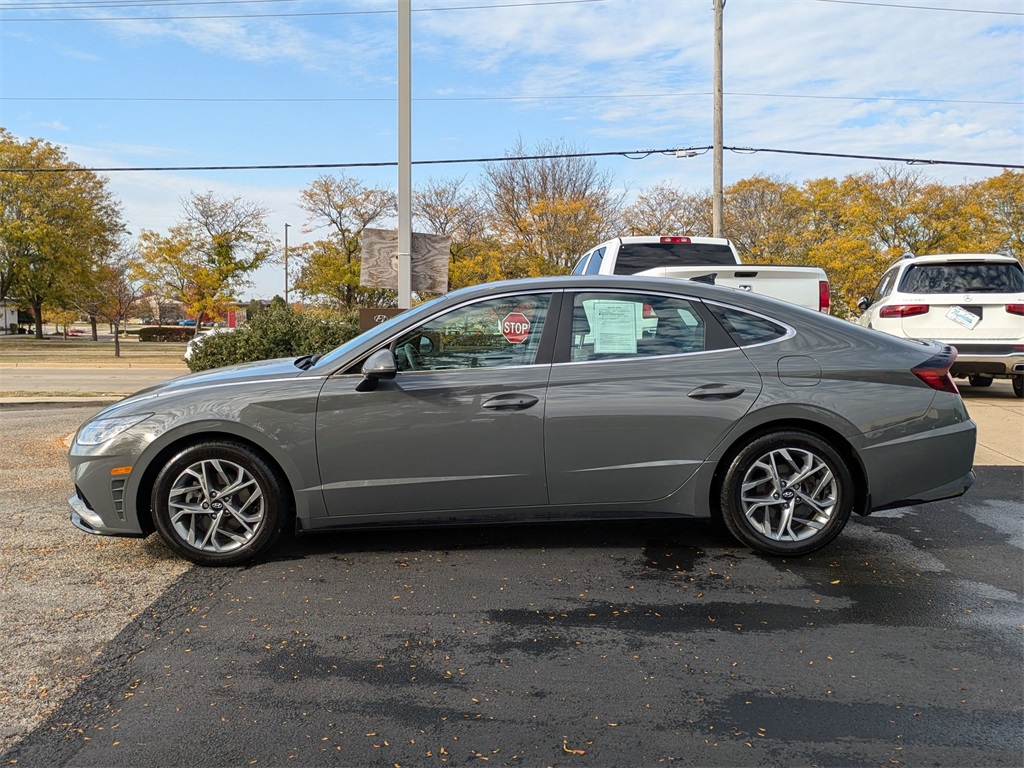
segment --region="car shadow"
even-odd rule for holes
[[[597,549],[607,547],[647,548],[660,546],[692,549],[695,553],[707,549],[723,550],[727,549],[744,550],[720,525],[706,519],[675,519],[671,520],[628,520],[597,522],[561,522],[518,524],[486,524],[408,528],[351,529],[296,536],[289,532],[260,562],[274,562],[364,552],[391,553],[473,551],[493,549]]]

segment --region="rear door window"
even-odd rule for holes
[[[969,293],[1016,293],[1024,291],[1024,269],[1017,263],[954,262],[941,264],[915,264],[908,268],[901,282],[900,292],[916,294]]]
[[[572,324],[572,341],[569,361],[574,362],[646,356],[685,354],[704,351],[707,347],[707,326],[696,305],[684,299],[664,296],[626,293],[594,292],[576,294],[573,301]]]
[[[728,244],[688,243],[662,243],[622,243],[617,256],[614,270],[615,274],[624,275],[634,274],[659,267],[731,265],[736,266],[736,260]]]
[[[728,307],[712,305],[711,310],[738,346],[748,346],[770,342],[785,337],[789,332],[787,328],[766,318]]]

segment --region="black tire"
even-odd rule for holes
[[[208,441],[186,448],[174,456],[157,476],[152,496],[152,505],[156,527],[162,538],[172,550],[195,563],[211,566],[235,565],[249,560],[266,551],[274,544],[291,512],[291,499],[277,469],[246,445],[229,441]]]
[[[802,555],[824,547],[840,533],[850,517],[854,500],[852,476],[844,460],[831,444],[814,434],[798,430],[781,430],[756,437],[732,459],[724,476],[719,498],[722,519],[730,533],[741,542],[760,552],[774,556]]]
[[[968,378],[970,385],[974,387],[988,387],[992,385],[993,380],[992,376],[971,375]]]
[[[1013,391],[1016,397],[1020,398],[1024,398],[1024,375],[1014,375],[1012,378]]]

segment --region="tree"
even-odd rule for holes
[[[967,191],[970,197],[978,201],[981,208],[978,239],[985,244],[976,250],[1004,253],[1014,256],[1019,260],[1024,260],[1024,171],[1004,170],[1001,174],[970,186]]]
[[[310,233],[322,229],[329,229],[327,238],[317,243],[304,262],[300,251],[300,268],[294,286],[303,296],[325,298],[349,308],[360,306],[394,306],[397,302],[396,292],[362,288],[359,283],[361,234],[365,229],[397,214],[397,200],[394,192],[385,188],[365,186],[358,180],[342,174],[337,177],[322,175],[301,193],[299,206],[309,214],[304,232]],[[327,263],[337,259],[337,264]]]
[[[241,198],[221,199],[211,191],[182,200],[183,216],[165,235],[143,229],[139,239],[140,261],[135,276],[141,279],[144,288],[183,303],[189,316],[196,317],[196,332],[205,318],[222,318],[235,291],[249,283],[248,275],[272,258],[275,250],[275,242],[266,224],[267,208]]]
[[[972,250],[971,217],[965,211],[967,200],[963,189],[950,187],[935,183],[927,183],[919,170],[908,170],[898,166],[889,166],[870,173],[848,177],[859,190],[859,212],[871,226],[875,243],[894,257],[907,253],[920,254]]]
[[[616,191],[610,173],[599,171],[593,158],[580,157],[580,150],[564,144],[543,143],[537,146],[534,154],[547,156],[526,160],[527,151],[521,140],[506,154],[508,161],[486,165],[482,192],[491,210],[493,230],[503,247],[508,249],[511,260],[505,266],[509,277],[525,274],[556,274],[568,271],[578,257],[589,247],[620,231],[623,193]]]
[[[18,140],[6,130],[0,130],[0,295],[14,297],[32,309],[36,322],[36,338],[42,338],[43,304],[68,304],[67,300],[88,277],[90,270],[116,247],[118,237],[124,231],[119,204],[108,190],[105,179],[67,160],[63,149],[38,139]]]
[[[502,278],[499,255],[489,231],[488,212],[480,190],[465,187],[465,177],[449,180],[429,179],[422,188],[413,193],[413,213],[419,230],[451,238],[448,283],[450,290]]]
[[[121,357],[120,342],[121,329],[127,326],[128,320],[134,313],[143,292],[142,284],[135,276],[139,271],[138,249],[123,239],[117,249],[105,260],[96,266],[92,285],[80,293],[76,304],[92,318],[98,317],[110,323],[114,330],[114,357]]]
[[[778,177],[756,175],[732,185],[725,190],[724,228],[745,262],[760,263],[795,264],[793,249],[803,217],[802,197],[796,186]]]
[[[639,193],[634,201],[624,211],[623,218],[627,234],[636,236],[679,235],[710,236],[712,231],[712,194],[706,190],[696,193],[688,193],[663,181],[645,192]]]

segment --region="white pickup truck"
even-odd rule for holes
[[[588,274],[597,275],[630,274],[697,280],[769,296],[825,313],[829,312],[831,299],[829,283],[825,272],[817,267],[743,265],[731,241],[721,238],[670,236],[625,236],[606,241],[587,251],[577,263],[571,274],[578,275]]]

